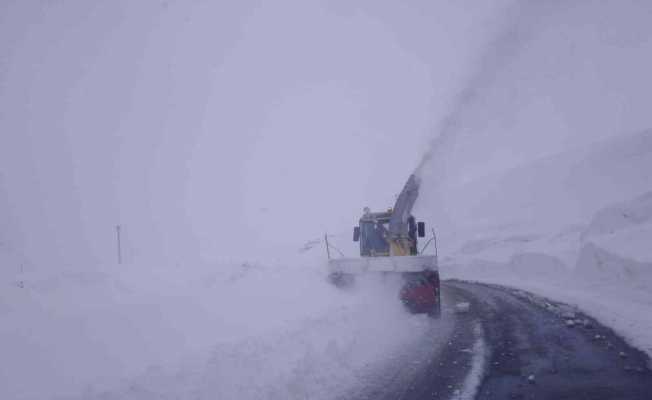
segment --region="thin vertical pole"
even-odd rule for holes
[[[439,256],[438,255],[437,240],[437,239],[434,228],[433,230],[432,228],[433,239],[434,237],[435,253],[435,257]]]
[[[21,272],[20,276],[21,278],[19,282],[18,281],[18,285],[20,288],[24,288],[24,278],[23,274],[24,270],[24,266],[22,262],[20,265],[20,272]]]
[[[121,264],[122,262],[121,249],[121,229],[120,225],[116,225],[117,243],[117,254],[118,264]]]
[[[326,247],[327,252],[327,256],[330,261],[331,258],[329,245],[328,238],[327,234],[324,235]]]

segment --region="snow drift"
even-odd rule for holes
[[[480,204],[485,197],[466,199],[466,203],[478,204],[475,216],[485,216],[474,231],[478,236],[460,245],[458,250],[450,253],[441,269],[444,276],[510,285],[576,305],[614,329],[634,345],[652,355],[652,320],[648,317],[652,306],[652,249],[649,242],[652,236],[652,185],[647,171],[652,170],[652,132],[645,132],[607,141],[579,151],[563,153],[510,171],[501,176],[495,174],[477,182],[475,186],[466,186],[465,190],[490,188],[495,193],[502,192],[505,200],[502,204],[489,202]],[[504,224],[507,210],[524,210],[520,223]],[[552,201],[559,215],[550,215],[548,200]],[[531,190],[526,190],[529,181],[534,183]],[[468,227],[474,227],[474,221],[467,220]],[[539,215],[550,216],[544,222]],[[579,205],[577,209],[568,209],[575,204]]]
[[[19,400],[52,398],[91,399],[217,398],[226,399],[305,398],[334,398],[365,383],[365,377],[430,332],[434,323],[425,316],[413,316],[404,311],[397,297],[399,282],[388,279],[360,279],[354,290],[342,291],[330,286],[320,268],[260,265],[255,264],[198,266],[159,265],[152,268],[131,264],[106,266],[98,270],[43,273],[15,273],[2,275],[0,298],[0,352],[5,360],[0,371],[0,397]]]

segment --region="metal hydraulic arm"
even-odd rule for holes
[[[412,209],[418,197],[419,191],[419,180],[413,173],[407,181],[398,197],[394,206],[389,224],[389,231],[390,251],[391,255],[408,255],[415,239],[410,237],[410,221]]]

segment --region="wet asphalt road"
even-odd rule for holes
[[[650,361],[644,353],[629,346],[611,330],[568,306],[512,289],[465,282],[450,281],[444,283],[444,322],[453,324],[452,333],[443,345],[439,343],[436,350],[431,351],[425,342],[422,354],[397,363],[386,370],[386,379],[380,376],[374,388],[355,398],[382,399],[447,399],[464,397],[468,392],[468,375],[479,359],[484,361],[484,372],[480,377],[475,399],[510,399],[637,400],[652,399],[652,374]],[[455,303],[470,302],[469,312],[455,314]],[[477,355],[479,337],[484,344],[483,356]],[[410,369],[411,373],[396,379],[397,372]]]

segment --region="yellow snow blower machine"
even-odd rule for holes
[[[399,195],[393,208],[383,212],[372,212],[366,207],[353,232],[353,240],[359,242],[360,257],[352,258],[329,258],[329,278],[336,286],[345,286],[353,282],[355,275],[373,272],[401,274],[405,282],[398,296],[408,310],[414,313],[427,313],[433,316],[439,316],[441,312],[440,284],[437,261],[437,255],[424,255],[423,251],[432,240],[436,240],[433,229],[433,236],[420,253],[418,249],[418,238],[425,237],[425,225],[422,221],[417,223],[411,213],[412,208],[418,196],[419,185],[418,178],[412,174]]]

